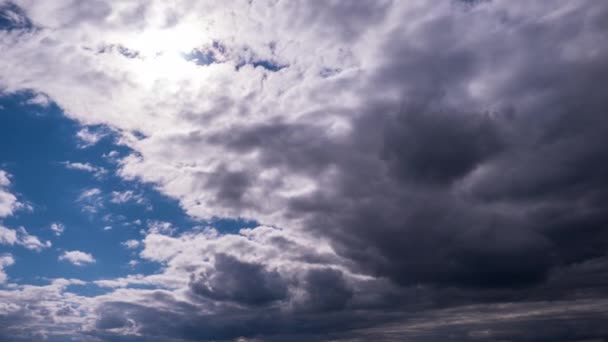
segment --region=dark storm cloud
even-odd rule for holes
[[[602,84],[606,74],[606,35],[597,27],[598,16],[592,6],[581,6],[554,22],[533,21],[509,24],[509,14],[505,11],[502,30],[486,35],[468,22],[487,20],[482,12],[470,12],[436,17],[417,28],[415,41],[397,29],[387,41],[383,61],[367,86],[371,89],[398,90],[402,95],[401,100],[383,101],[371,99],[352,115],[357,117],[349,141],[333,141],[320,129],[284,124],[244,130],[226,145],[236,150],[260,150],[262,159],[270,165],[285,167],[296,173],[320,172],[333,165],[339,173],[335,183],[324,186],[312,194],[290,200],[290,216],[305,219],[311,229],[330,238],[340,254],[356,261],[362,271],[389,278],[403,285],[425,283],[440,286],[472,286],[478,288],[501,288],[538,285],[545,280],[550,270],[603,255],[608,247],[605,231],[608,215],[604,210],[606,181],[605,147],[607,143],[605,112],[608,96]],[[498,73],[507,69],[506,81],[485,85],[492,98],[492,111],[479,108],[470,92],[470,84],[487,72]],[[584,53],[586,41],[596,39],[594,55]],[[571,57],[567,51],[579,51],[580,57]]]
[[[195,294],[215,300],[220,301],[233,301],[237,303],[248,305],[262,305],[283,299],[287,296],[287,287],[284,279],[275,271],[271,271],[265,270],[263,266],[258,264],[248,263],[240,261],[233,257],[223,254],[217,254],[215,262],[215,270],[208,278],[204,274],[199,277],[193,277],[190,283],[190,287]]]
[[[305,279],[307,296],[303,303],[305,308],[315,311],[332,311],[344,309],[348,301],[353,295],[352,291],[347,285],[341,272],[330,269],[320,269],[309,271]]]
[[[260,311],[235,314],[226,322],[224,314],[205,318],[205,327],[169,325],[186,339],[229,339],[241,336],[287,341],[299,341],[305,329],[309,339],[327,340],[314,334],[334,333],[336,339],[368,336],[363,331],[345,332],[362,325],[359,313],[368,315],[371,326],[381,321],[405,319],[406,330],[371,332],[367,340],[396,341],[408,337],[416,341],[465,340],[575,340],[606,337],[606,331],[592,313],[605,314],[605,306],[577,310],[547,311],[533,317],[527,316],[501,321],[510,310],[496,309],[496,320],[483,320],[477,313],[497,302],[522,302],[516,309],[524,312],[535,308],[534,300],[601,297],[606,281],[603,257],[608,249],[608,212],[604,209],[608,198],[608,163],[606,158],[608,93],[604,84],[608,71],[608,43],[601,19],[606,17],[605,5],[584,3],[557,20],[515,20],[507,10],[495,24],[499,29],[488,34],[479,30],[487,25],[487,12],[473,10],[436,16],[426,21],[408,36],[399,27],[387,36],[379,66],[361,86],[370,94],[383,91],[400,94],[395,99],[362,96],[362,104],[350,114],[353,129],[346,138],[334,139],[320,124],[276,122],[253,126],[233,125],[230,135],[218,134],[205,140],[238,153],[257,152],[264,167],[274,167],[313,178],[330,169],[337,175],[309,194],[288,200],[286,217],[302,220],[307,231],[327,238],[340,255],[352,261],[351,271],[386,280],[397,286],[370,298],[352,288],[338,270],[313,270],[297,281],[287,280],[260,265],[220,256],[213,274],[193,277],[190,286],[193,293],[204,298],[256,307]],[[220,167],[206,185],[215,191],[217,200],[239,209],[254,204],[243,201],[245,192],[256,183],[258,170],[229,171]],[[330,11],[338,32],[352,34],[360,19],[371,23],[385,15],[362,6],[338,11],[353,14],[338,17]],[[279,319],[276,309],[266,304],[289,302],[297,306]],[[437,323],[467,312],[480,322]],[[474,83],[484,92],[484,104],[471,89]],[[572,297],[568,293],[580,285],[586,290]],[[288,286],[299,286],[300,297],[288,291]],[[428,308],[453,308],[438,314]],[[138,315],[149,315],[143,307],[136,310]],[[472,309],[456,307],[473,304],[481,305]],[[418,297],[411,295],[412,288],[418,288]],[[426,318],[428,325],[413,324]],[[373,309],[388,310],[384,316]],[[597,279],[597,288],[587,280]],[[155,329],[148,321],[145,329]]]
[[[456,112],[440,113],[410,112],[406,109],[405,113],[394,120],[386,127],[384,135],[385,141],[383,151],[383,156],[396,178],[417,182],[439,183],[444,185],[460,178],[472,171],[475,167],[502,150],[502,146],[498,125],[494,120],[482,115],[460,114]]]
[[[217,200],[223,203],[227,203],[229,206],[236,207],[241,207],[247,203],[244,203],[243,195],[251,183],[251,177],[248,173],[240,171],[230,171],[224,168],[221,168],[209,176],[208,183],[209,187],[217,188]],[[251,202],[247,204],[253,205]]]

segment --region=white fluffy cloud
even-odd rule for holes
[[[9,254],[3,254],[5,255],[0,255],[0,284],[4,283],[6,281],[7,277],[6,273],[4,272],[4,268],[8,266],[10,266],[14,264],[14,258]]]
[[[58,259],[61,261],[67,261],[77,266],[83,266],[87,264],[95,263],[96,261],[94,257],[89,253],[84,252],[76,250],[66,251],[61,254]]]
[[[9,192],[8,189],[11,183],[9,176],[6,171],[0,170],[0,218],[11,216],[15,210],[19,208],[21,205],[18,201],[15,195]]]
[[[50,241],[43,242],[36,236],[29,234],[24,227],[19,227],[17,230],[9,228],[0,225],[0,244],[9,245],[18,245],[26,248],[38,252],[46,248],[52,247]]]

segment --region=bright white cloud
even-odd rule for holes
[[[6,282],[7,278],[7,276],[4,270],[5,267],[13,265],[15,261],[11,254],[5,254],[4,255],[0,255],[0,284]]]
[[[6,171],[0,170],[0,218],[11,216],[13,212],[22,206],[18,201],[16,196],[9,192],[8,189],[11,183],[8,173]]]
[[[87,264],[95,263],[96,261],[94,257],[89,253],[84,252],[76,250],[66,251],[57,258],[61,261],[66,261],[71,263],[77,266],[83,266]]]
[[[37,237],[28,233],[24,227],[21,227],[15,230],[15,229],[8,228],[0,225],[0,244],[9,245],[18,245],[30,250],[38,252],[46,248],[48,248],[52,245],[50,241],[43,242]]]

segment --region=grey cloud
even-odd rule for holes
[[[313,269],[307,273],[305,280],[307,295],[303,303],[305,309],[316,311],[334,311],[344,309],[350,299],[354,294],[345,281],[341,272],[330,269]]]
[[[269,271],[264,269],[264,266],[240,261],[233,257],[223,254],[217,254],[215,257],[215,268],[212,274],[208,276],[192,277],[190,284],[193,293],[215,300],[222,301],[228,300],[247,305],[262,305],[286,298],[287,294],[287,288],[286,283],[276,271]]]
[[[352,103],[323,107],[308,114],[283,112],[259,113],[225,95],[198,117],[219,121],[221,112],[244,106],[238,117],[210,133],[198,126],[193,132],[168,139],[175,148],[161,151],[197,169],[195,155],[209,146],[235,158],[242,157],[243,168],[233,169],[223,163],[192,173],[194,188],[186,190],[212,198],[206,204],[235,213],[260,213],[265,198],[255,198],[250,189],[261,188],[263,196],[271,194],[293,174],[314,181],[310,191],[280,198],[280,207],[265,208],[282,223],[298,225],[296,232],[322,238],[332,246],[323,254],[283,236],[254,241],[270,251],[264,254],[244,242],[218,246],[212,253],[216,264],[202,270],[196,260],[189,260],[192,274],[183,299],[176,293],[156,291],[145,298],[154,305],[112,299],[100,304],[94,334],[102,340],[127,339],[111,330],[136,329],[139,334],[166,340],[230,341],[242,337],[274,341],[419,341],[576,340],[608,338],[605,325],[608,240],[606,134],[608,55],[606,25],[607,6],[596,2],[545,1],[530,3],[466,1],[468,6],[451,1],[423,6],[392,25],[389,33],[378,37],[378,50],[371,54],[374,65],[341,85],[355,88]],[[292,10],[304,14],[294,26],[321,31],[347,46],[363,36],[366,29],[386,19],[394,8],[382,3],[330,2]],[[343,134],[333,134],[324,124],[324,117],[337,113],[350,124]],[[262,180],[260,172],[278,169],[276,179]],[[271,255],[291,256],[280,269]],[[244,254],[249,253],[257,261],[245,261]],[[200,124],[194,113],[187,122]],[[255,122],[253,115],[265,117]]]
[[[442,113],[417,112],[415,108],[410,111],[405,108],[405,114],[398,117],[387,124],[384,135],[383,157],[389,165],[389,169],[395,173],[396,177],[415,182],[424,182],[448,184],[468,174],[477,166],[498,153],[503,149],[499,125],[490,117],[477,114],[461,114],[456,112]]]
[[[398,28],[384,38],[377,66],[361,79],[361,105],[346,114],[352,126],[347,136],[333,136],[312,118],[252,125],[244,121],[209,137],[198,135],[195,144],[212,144],[243,155],[256,151],[260,158],[240,172],[220,168],[207,179],[204,188],[224,205],[241,210],[256,206],[242,200],[248,189],[259,184],[259,169],[276,168],[289,175],[303,175],[320,181],[314,191],[286,199],[284,217],[303,222],[305,231],[327,238],[339,255],[352,261],[350,271],[396,283],[396,307],[388,303],[389,293],[367,301],[335,271],[313,271],[301,280],[306,292],[302,311],[289,318],[313,315],[316,322],[331,316],[332,327],[315,324],[311,332],[347,330],[360,323],[350,305],[391,308],[395,319],[407,314],[409,304],[420,304],[406,295],[412,287],[421,286],[425,305],[438,308],[480,303],[530,301],[561,297],[586,278],[563,271],[603,256],[608,246],[605,229],[608,216],[602,206],[606,203],[605,121],[603,113],[608,95],[602,85],[606,69],[605,35],[590,2],[580,3],[559,20],[510,12],[505,5],[489,2],[463,10],[445,5],[433,16],[408,33]],[[572,312],[571,334],[561,327],[567,316],[549,314],[540,318],[443,326],[416,333],[400,330],[394,334],[378,332],[372,340],[401,340],[405,335],[419,341],[432,341],[441,336],[454,340],[501,340],[602,338],[606,333],[587,312]],[[288,298],[262,266],[220,260],[217,272],[206,285],[200,277],[191,282],[192,291],[207,298],[255,305]],[[287,319],[270,326],[265,315],[240,332],[247,337],[255,332],[277,337],[287,330],[295,336],[304,325],[296,327]],[[257,286],[244,291],[245,277],[257,280]],[[566,3],[538,4],[548,12]],[[342,32],[351,32],[350,23],[336,20]],[[589,290],[580,296],[594,298],[603,291]],[[535,334],[541,324],[550,327],[546,334]],[[585,54],[593,40],[594,54]],[[330,169],[334,177],[321,177]],[[357,22],[357,14],[348,18]]]
[[[311,25],[323,33],[332,36],[337,36],[346,42],[354,40],[364,33],[366,29],[381,21],[387,14],[390,9],[391,1],[384,0],[378,1],[363,0],[355,2],[331,1],[311,5],[304,2],[294,2],[292,5],[290,18],[295,25],[309,28]]]

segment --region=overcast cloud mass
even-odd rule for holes
[[[608,331],[608,2],[591,0],[502,1],[498,0],[217,1],[107,0],[0,0],[0,341],[222,341],[245,342],[354,341],[607,341]]]

